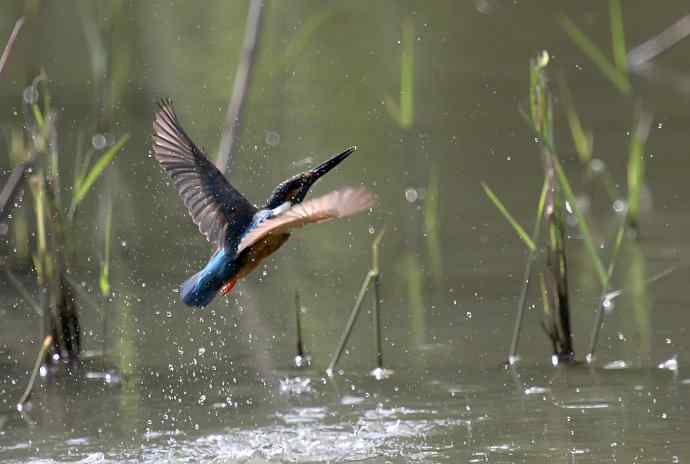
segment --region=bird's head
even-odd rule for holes
[[[302,202],[311,187],[315,184],[317,180],[330,171],[356,150],[356,147],[351,147],[343,152],[331,158],[320,165],[312,169],[299,174],[279,184],[274,190],[266,204],[265,208],[270,209],[276,208],[287,201],[294,204]]]

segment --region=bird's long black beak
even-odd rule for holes
[[[339,164],[344,160],[358,148],[354,146],[349,148],[341,153],[333,157],[310,171],[311,176],[314,182]]]

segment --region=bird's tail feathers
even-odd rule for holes
[[[202,278],[203,269],[187,279],[181,286],[181,298],[184,303],[189,306],[200,307],[204,307],[208,305],[216,295],[217,289],[207,285],[201,285],[200,279]]]

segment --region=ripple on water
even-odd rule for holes
[[[313,422],[317,422],[325,418],[328,413],[328,409],[324,407],[303,407],[299,408],[295,408],[285,413],[277,413],[276,416],[281,419],[287,424],[295,424]]]
[[[527,395],[531,395],[544,394],[550,392],[550,389],[548,388],[543,387],[539,386],[531,386],[526,388],[525,387],[524,394]]]
[[[601,409],[608,408],[611,406],[609,402],[604,400],[577,400],[575,401],[564,402],[560,402],[554,403],[559,407],[563,409]]]

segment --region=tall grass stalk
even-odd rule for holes
[[[628,70],[627,52],[625,42],[624,25],[621,0],[609,0],[610,20],[611,29],[612,47],[615,66],[620,73],[627,76]]]
[[[532,239],[518,222],[513,217],[498,197],[485,182],[480,182],[487,196],[512,227],[518,236],[522,240],[529,250],[531,252],[536,251],[536,245]]]
[[[641,199],[644,186],[645,171],[644,154],[645,145],[651,129],[652,122],[652,118],[650,114],[644,113],[638,120],[630,141],[627,173],[628,191],[628,208],[626,217],[629,225],[634,232],[639,234],[639,225],[641,209]]]
[[[563,29],[573,42],[595,65],[600,71],[622,94],[627,95],[631,93],[632,87],[628,75],[627,70],[619,67],[626,61],[619,56],[621,44],[624,48],[624,39],[622,36],[622,24],[619,29],[617,22],[623,20],[611,15],[612,27],[612,35],[614,39],[614,45],[616,56],[613,63],[596,44],[569,18],[564,16],[560,18],[560,22]],[[621,8],[611,7],[612,13],[616,13]],[[612,3],[618,0],[610,0]]]
[[[294,63],[297,57],[304,51],[307,46],[314,38],[314,34],[331,20],[337,17],[334,5],[328,5],[317,12],[308,16],[293,39],[290,40],[284,49],[280,57],[275,60],[277,64],[274,69],[286,68]]]
[[[596,250],[587,222],[579,209],[570,184],[562,168],[557,155],[554,134],[553,100],[546,71],[549,60],[549,54],[544,52],[530,62],[529,121],[542,146],[542,155],[544,170],[544,186],[539,208],[543,215],[546,231],[546,264],[548,272],[543,284],[549,305],[545,307],[545,319],[542,324],[554,346],[554,354],[559,361],[574,361],[574,354],[570,322],[570,307],[568,293],[568,272],[565,242],[565,212],[567,204],[573,211],[600,283],[605,289],[606,275],[602,262]],[[524,309],[524,302],[531,272],[531,261],[528,257],[525,274],[525,287],[522,292],[508,362],[512,364],[517,358],[517,346]],[[585,138],[584,132],[577,116],[571,113],[571,127],[576,137]],[[590,145],[585,139],[581,144],[581,158],[588,163],[591,159]],[[490,189],[486,193],[507,218],[512,217]],[[509,219],[514,228],[529,246],[530,241],[524,239],[527,235],[521,227],[516,227],[517,221]],[[536,249],[537,240],[532,240],[533,249]]]
[[[1,75],[8,61],[10,55],[20,31],[22,29],[24,22],[24,18],[20,16],[17,20],[14,25],[0,59],[0,75]]]
[[[18,402],[16,407],[19,412],[22,412],[27,402],[28,403],[33,392],[35,382],[39,374],[41,366],[42,366],[50,348],[53,343],[53,337],[49,335],[44,338],[42,343],[26,388]]]
[[[595,269],[596,275],[602,288],[606,286],[607,282],[606,272],[601,258],[598,253],[588,224],[582,212],[578,206],[575,196],[569,181],[563,170],[558,158],[554,157],[554,167],[566,198],[577,220],[577,224],[582,236],[591,261]]]
[[[567,119],[574,145],[580,162],[586,169],[589,176],[600,178],[604,188],[609,197],[609,201],[615,201],[618,197],[617,185],[603,160],[599,159],[594,159],[594,137],[592,132],[585,128],[577,111],[568,85],[564,77],[560,81],[561,94],[564,101]]]
[[[389,96],[385,96],[385,104],[388,111],[391,116],[401,128],[407,129],[413,126],[415,113],[414,109],[415,93],[414,89],[415,85],[415,63],[414,46],[415,42],[414,38],[415,30],[414,21],[410,16],[402,22],[401,58],[400,79],[400,92],[398,101]]]
[[[29,247],[30,243],[29,225],[26,213],[23,208],[18,208],[18,200],[22,198],[21,193],[24,189],[25,183],[35,163],[35,153],[27,151],[23,133],[15,127],[10,133],[10,142],[9,153],[10,163],[13,167],[12,171],[2,188],[0,192],[0,223],[11,223],[16,254],[21,259],[29,258],[30,253]],[[11,211],[13,220],[9,221]]]
[[[82,157],[75,167],[74,182],[69,208],[62,208],[60,156],[57,138],[56,112],[51,108],[51,101],[44,84],[42,107],[36,102],[30,104],[32,119],[27,124],[30,144],[25,150],[35,154],[37,167],[33,172],[30,183],[34,199],[37,232],[36,249],[33,256],[37,281],[40,287],[45,331],[52,336],[54,352],[67,359],[74,360],[78,359],[81,347],[79,308],[80,304],[68,274],[80,248],[74,239],[75,212],[87,194],[93,190],[96,182],[127,142],[128,136],[123,137],[106,151],[92,167],[87,167],[90,156]],[[40,75],[32,84],[38,92],[38,85],[47,82],[44,75]]]
[[[440,282],[443,276],[443,268],[440,219],[440,175],[438,165],[434,164],[432,167],[426,192],[424,203],[424,228],[428,253],[430,260],[433,275],[436,282]]]
[[[515,364],[518,360],[518,348],[521,331],[532,274],[532,268],[537,256],[537,252],[536,243],[539,243],[546,195],[548,186],[546,180],[543,184],[538,204],[531,240],[535,247],[529,250],[523,274],[522,287],[518,302],[517,311],[510,348],[507,361],[509,365]]]
[[[608,298],[611,280],[625,234],[626,226],[625,221],[621,221],[617,231],[612,252],[609,261],[606,278],[606,284],[602,289],[601,295],[599,299],[599,307],[596,314],[588,351],[586,357],[586,361],[590,364],[593,360],[603,321],[604,313],[611,300]]]
[[[123,149],[129,139],[129,134],[125,134],[113,145],[107,150],[103,154],[84,177],[78,176],[76,178],[75,187],[71,203],[68,214],[68,218],[72,220],[78,207],[107,167],[111,164],[114,159]]]
[[[358,293],[356,300],[345,328],[341,336],[339,344],[331,359],[326,371],[329,376],[333,376],[335,371],[336,366],[346,346],[366,295],[371,287],[379,277],[380,273],[379,260],[379,249],[385,230],[381,230],[372,243],[372,263],[370,269],[366,275]],[[380,329],[374,332],[374,341],[376,346],[381,346],[381,340],[376,338],[380,336]],[[377,362],[382,359],[377,352]],[[379,321],[377,319],[375,328],[378,328]],[[376,317],[379,318],[377,307]],[[374,298],[379,298],[378,292]]]
[[[225,120],[225,128],[223,132],[216,161],[216,165],[221,172],[225,172],[228,168],[232,157],[233,146],[241,127],[244,105],[251,80],[259,41],[263,15],[264,0],[250,0],[245,29],[245,33],[242,52],[236,72]]]
[[[557,158],[555,145],[553,99],[546,70],[549,60],[548,54],[544,52],[530,63],[530,110],[531,122],[542,143],[542,157],[546,194],[545,194],[543,211],[546,236],[546,260],[547,274],[544,286],[549,305],[545,306],[543,326],[552,342],[555,356],[558,361],[569,362],[575,360],[570,322],[570,308],[568,292],[568,272],[565,242],[565,200],[562,186],[556,173]]]
[[[637,46],[628,53],[627,58],[631,71],[638,72],[645,68],[650,66],[655,58],[668,51],[684,39],[690,36],[690,15],[685,15],[658,34]]]
[[[107,297],[111,295],[111,284],[110,279],[111,257],[112,227],[112,194],[108,194],[106,199],[104,202],[105,215],[103,227],[103,253],[100,261],[99,284],[99,288],[102,296]]]
[[[295,312],[296,334],[296,354],[294,360],[295,367],[299,368],[309,366],[310,364],[310,358],[306,353],[304,346],[302,325],[301,318],[303,310],[300,297],[299,291],[295,291]]]
[[[565,243],[565,206],[561,188],[557,183],[555,175],[554,162],[555,156],[549,153],[545,153],[544,158],[547,187],[547,192],[545,201],[544,218],[546,229],[546,266],[547,270],[546,291],[551,304],[544,308],[547,321],[544,326],[554,346],[554,354],[559,362],[570,362],[574,360],[574,352],[570,320],[570,304],[568,286],[568,270]]]
[[[35,314],[40,317],[43,317],[43,310],[40,305],[40,304],[33,296],[30,292],[8,267],[6,267],[5,272],[10,282],[15,288],[27,304],[33,309]]]

